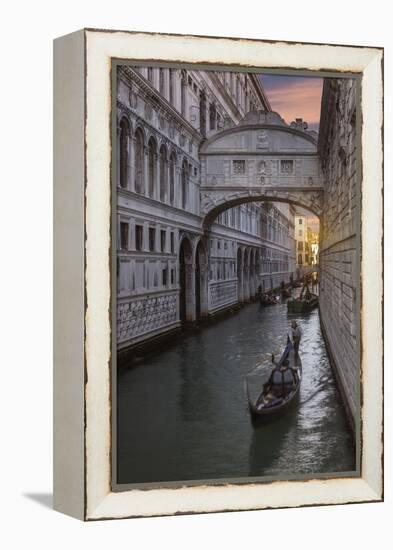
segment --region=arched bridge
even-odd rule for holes
[[[290,125],[286,124],[278,113],[263,111],[252,111],[236,126],[219,132],[203,143],[200,149],[201,167],[201,213],[204,217],[204,227],[208,228],[220,212],[242,203],[264,201],[287,202],[303,207],[320,216],[322,212],[323,194],[322,174],[317,149],[317,132],[307,131],[307,125],[300,119]]]

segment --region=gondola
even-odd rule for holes
[[[261,306],[266,306],[275,305],[279,303],[279,301],[273,296],[266,295],[262,295],[259,300]]]
[[[306,298],[297,298],[299,299],[294,298],[287,301],[287,308],[289,313],[306,313],[312,310],[318,306],[318,296],[313,293],[309,293],[309,298],[305,299]]]
[[[294,386],[291,392],[284,397],[275,397],[271,399],[265,398],[269,392],[271,371],[260,378],[258,386],[260,388],[262,384],[262,390],[256,399],[252,396],[248,382],[246,381],[246,385],[247,397],[250,411],[254,419],[276,415],[285,412],[295,401],[299,393],[302,375],[302,365],[300,356],[296,354],[292,343],[288,336],[287,344],[278,364],[279,368],[286,358],[289,362],[289,367],[296,371],[297,375],[297,382]]]

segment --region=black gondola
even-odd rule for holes
[[[275,305],[279,303],[279,302],[275,296],[265,294],[261,296],[260,297],[259,302],[260,300],[260,305],[265,306]]]
[[[296,378],[296,382],[291,391],[284,396],[270,398],[271,372],[262,377],[259,382],[262,386],[262,390],[256,400],[252,398],[248,382],[246,382],[247,397],[251,414],[255,417],[261,417],[278,414],[288,409],[298,395],[302,376],[302,365],[300,356],[295,354],[294,347],[288,336],[287,344],[278,364],[280,368],[286,358],[289,362],[289,367],[295,372]]]

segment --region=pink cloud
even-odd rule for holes
[[[297,118],[301,118],[307,122],[314,128],[318,128],[320,117],[320,112],[323,78],[310,78],[288,77],[284,80],[276,85],[271,81],[264,87],[273,110],[278,112],[288,124]],[[264,83],[264,76],[261,81]]]

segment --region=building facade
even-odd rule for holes
[[[325,79],[322,98],[320,131],[319,138],[319,151],[325,179],[325,189],[324,208],[321,227],[321,240],[319,253],[320,273],[320,315],[326,338],[349,414],[353,424],[356,413],[359,378],[359,328],[358,324],[359,314],[358,308],[359,292],[359,255],[356,247],[360,195],[357,184],[356,137],[356,82],[351,79]]]
[[[218,312],[237,303],[251,300],[256,295],[259,285],[264,291],[277,286],[283,281],[287,282],[294,271],[294,212],[291,206],[281,203],[248,203],[223,211],[207,232],[202,230],[202,219],[200,211],[200,183],[201,165],[198,152],[203,141],[221,130],[235,125],[251,110],[269,111],[270,107],[257,76],[253,74],[162,68],[121,66],[118,71],[117,102],[117,270],[118,348],[123,349],[179,327],[183,322],[194,321]]]
[[[295,229],[296,251],[296,261],[299,268],[310,265],[310,254],[308,238],[308,229],[307,216],[295,215]]]

